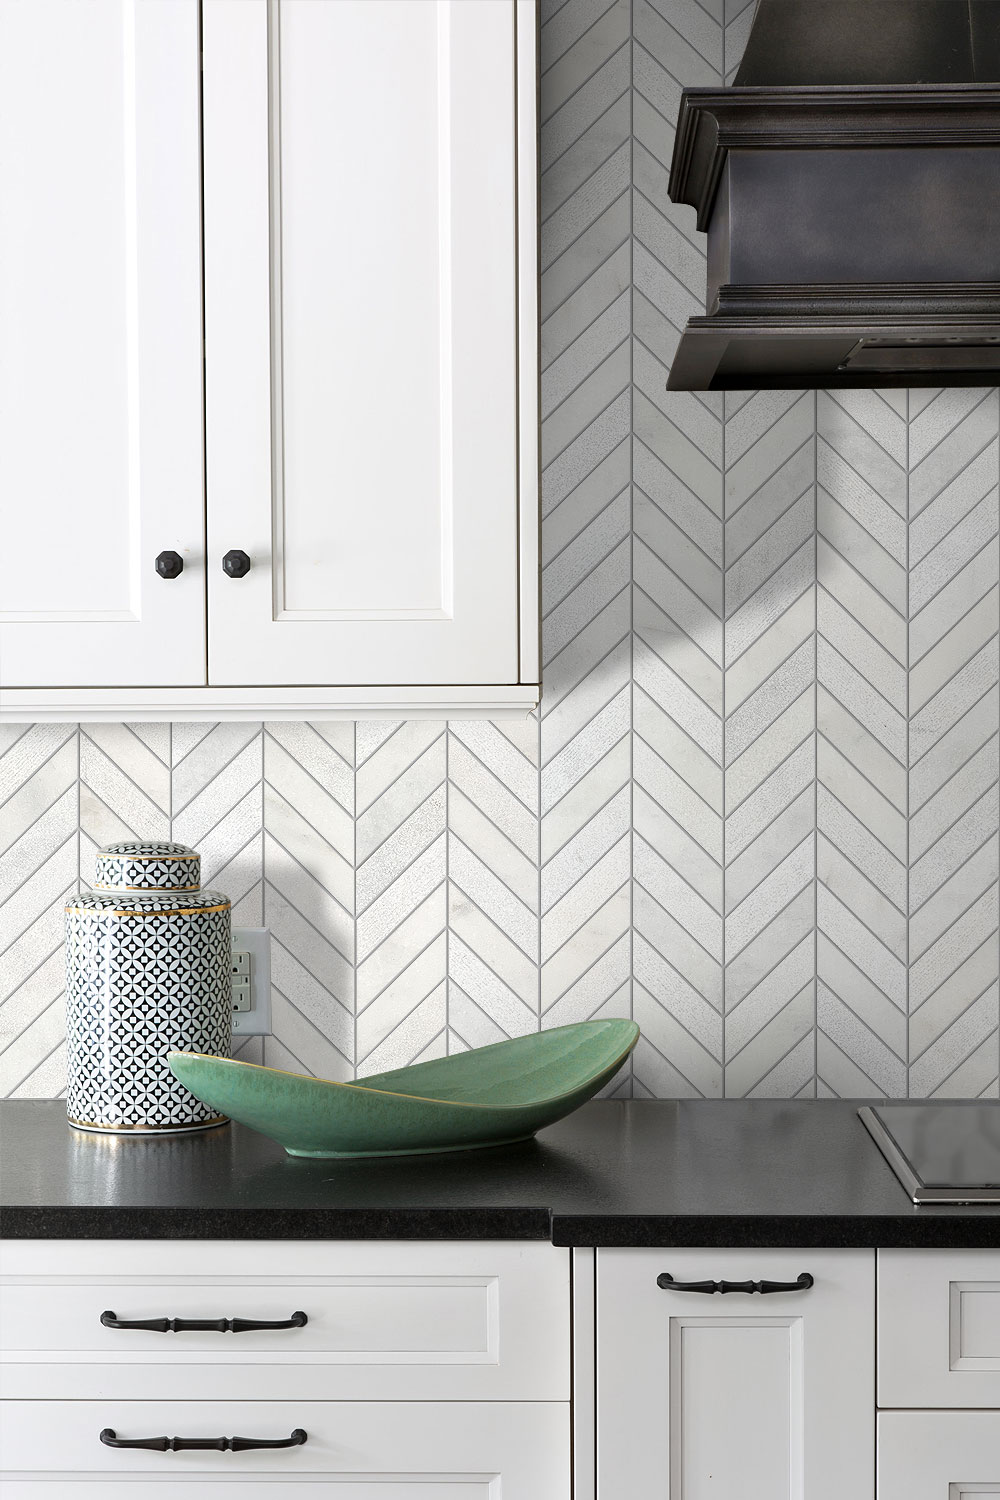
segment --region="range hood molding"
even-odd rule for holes
[[[951,145],[1000,146],[1000,85],[966,84],[930,87],[919,85],[780,88],[768,87],[735,87],[724,89],[686,89],[682,96],[668,187],[670,200],[696,208],[698,230],[707,231],[728,152],[735,150],[829,149],[889,147],[939,148]]]
[[[670,389],[800,388],[895,385],[991,385],[1000,378],[1000,83],[966,78],[956,82],[765,83],[683,91],[669,182],[671,200],[694,207],[698,229],[709,233],[707,315],[688,321],[667,380]],[[752,48],[763,14],[771,27],[788,0],[761,0],[747,52],[758,75],[767,71],[760,47]],[[865,0],[875,11],[882,2],[904,11],[923,3],[941,14],[939,0]],[[998,0],[976,0],[980,38],[985,20],[1000,22]],[[828,10],[849,9],[857,0],[818,0]],[[941,71],[956,75],[954,56]],[[794,71],[809,76],[801,57]],[[817,0],[793,0],[811,10]]]

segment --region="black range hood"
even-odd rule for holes
[[[708,233],[707,316],[690,319],[670,368],[670,390],[996,384],[1000,378],[1000,0],[760,0],[734,87],[683,91],[669,184],[670,198],[696,208],[698,228]]]

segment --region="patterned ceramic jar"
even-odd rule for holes
[[[108,845],[97,854],[93,887],[79,891],[66,906],[67,950],[67,1115],[73,1127],[102,1132],[182,1132],[212,1127],[225,1119],[193,1097],[168,1070],[167,1054],[175,1049],[229,1057],[232,1025],[230,901],[219,892],[200,889],[200,857],[182,844],[133,842]]]

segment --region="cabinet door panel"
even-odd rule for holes
[[[317,1492],[327,1481],[331,1493],[354,1500],[454,1500],[453,1484],[465,1500],[570,1500],[569,1403],[417,1403],[76,1401],[70,1402],[0,1402],[5,1472],[2,1477],[3,1497],[38,1496],[45,1482],[62,1484],[61,1496],[76,1499],[76,1484],[103,1478],[106,1494],[165,1495],[187,1500],[191,1486],[216,1484],[216,1492],[268,1497]],[[183,1450],[114,1449],[101,1444],[98,1434],[108,1427],[121,1439],[157,1436],[285,1438],[298,1427],[308,1434],[302,1446],[234,1452]]]
[[[569,1253],[541,1243],[57,1241],[10,1241],[4,1248],[0,1293],[0,1395],[28,1399],[71,1399],[85,1384],[90,1398],[211,1400],[224,1390],[227,1399],[380,1400],[566,1401],[569,1396]],[[304,1327],[232,1334],[188,1329],[175,1334],[104,1327],[100,1315],[108,1308],[121,1320],[157,1318],[283,1320],[301,1308],[309,1319]]]
[[[871,1500],[874,1471],[874,1256],[871,1252],[663,1250],[598,1250],[598,1500],[616,1500],[625,1494],[672,1500]],[[680,1282],[770,1280],[792,1283],[805,1270],[815,1277],[809,1290],[770,1294],[709,1294],[660,1289],[656,1279],[664,1271]]]
[[[205,0],[206,296],[211,680],[213,684],[471,684],[518,681],[517,586],[517,283],[515,271],[515,32],[513,0],[238,0]],[[223,574],[220,558],[236,547],[251,556],[251,571],[237,580]]]
[[[204,508],[202,442],[198,0],[11,0],[0,8],[0,327],[0,489],[4,545],[0,553],[0,671],[3,686],[190,685],[204,682]],[[175,550],[185,562],[181,576],[166,581],[155,572],[154,559],[160,551]]]
[[[878,1500],[1000,1500],[1000,1411],[880,1412],[878,1419]]]
[[[1000,1407],[1000,1251],[925,1250],[882,1251],[878,1251],[878,1404],[883,1407]]]

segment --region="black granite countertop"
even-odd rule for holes
[[[522,1145],[437,1156],[337,1161],[293,1159],[271,1140],[236,1124],[191,1136],[119,1138],[73,1132],[67,1127],[63,1102],[22,1100],[0,1104],[0,1231],[9,1238],[548,1239],[561,1246],[1000,1247],[1000,1206],[914,1207],[857,1117],[855,1103],[843,1101],[594,1101]]]

